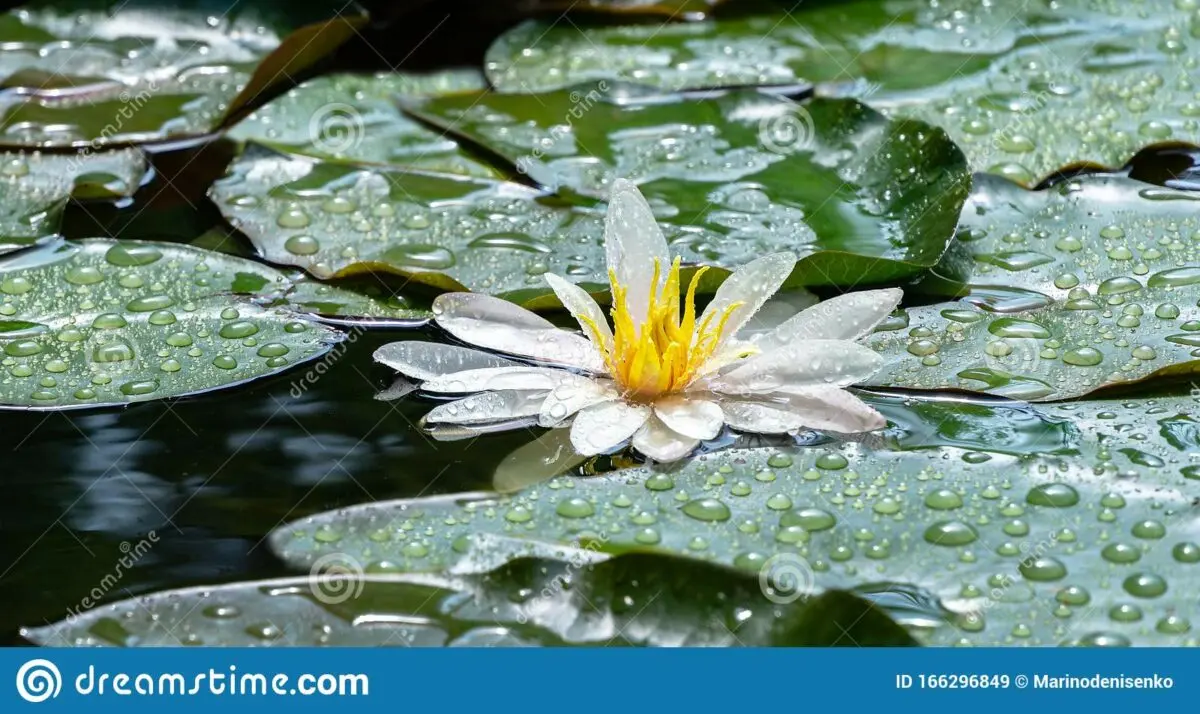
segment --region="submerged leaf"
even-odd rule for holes
[[[913,644],[911,637],[870,602],[847,592],[836,591],[778,606],[764,597],[757,578],[720,567],[661,556],[633,555],[598,563],[597,553],[584,550],[563,553],[560,560],[524,558],[482,575],[398,575],[380,571],[363,572],[354,560],[332,558],[308,577],[169,591],[99,607],[77,618],[21,632],[28,639],[46,646],[406,646],[410,647],[612,645],[663,646],[880,646]]]
[[[1191,487],[1200,448],[1195,432],[1175,427],[1197,409],[1196,397],[1167,398],[1038,406],[1043,422],[1073,427],[1064,445],[1061,428],[1021,431],[1021,445],[1008,453],[988,450],[997,439],[986,430],[948,429],[942,439],[924,422],[937,416],[911,413],[894,399],[888,413],[919,441],[906,451],[851,442],[784,449],[742,449],[707,454],[669,471],[640,467],[591,478],[562,478],[506,496],[481,494],[367,504],[310,517],[278,529],[269,539],[277,554],[300,569],[331,553],[408,572],[468,569],[521,555],[518,544],[543,547],[591,545],[611,554],[635,551],[667,552],[738,567],[773,582],[806,583],[817,590],[867,586],[879,595],[929,592],[954,613],[952,627],[930,623],[920,638],[935,643],[1054,645],[1062,642],[1162,644],[1195,643],[1190,624],[1200,613],[1192,593],[1200,583],[1200,548],[1194,540]],[[1011,429],[1010,407],[994,403],[978,416],[951,402],[946,413],[1003,431]]]

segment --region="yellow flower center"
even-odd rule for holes
[[[636,327],[626,300],[627,291],[611,270],[609,275],[613,296],[612,314],[614,339],[610,348],[601,338],[596,325],[584,318],[594,341],[600,348],[610,375],[623,388],[624,396],[633,401],[648,402],[659,396],[683,390],[698,376],[698,371],[720,346],[722,333],[733,313],[744,304],[739,302],[731,304],[718,315],[706,314],[697,326],[695,307],[695,290],[707,267],[699,268],[690,281],[681,316],[680,283],[680,259],[676,257],[658,294],[652,290],[647,314],[640,330]],[[661,273],[661,266],[656,259],[651,286],[658,286]]]

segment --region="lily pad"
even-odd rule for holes
[[[1029,192],[997,177],[980,177],[964,211],[961,246],[976,262],[965,299],[909,309],[901,320],[888,322],[869,341],[889,359],[885,368],[872,383],[923,389],[950,388],[984,391],[1029,401],[1078,397],[1101,387],[1200,370],[1200,197],[1196,193],[1148,185],[1122,177],[1084,176],[1044,191]]]
[[[603,216],[542,201],[548,195],[520,184],[316,160],[275,154],[259,147],[250,147],[230,168],[229,175],[214,185],[209,194],[231,224],[249,237],[263,257],[273,262],[300,266],[318,278],[342,278],[375,271],[392,272],[443,290],[469,290],[499,294],[531,289],[540,294],[548,291],[542,274],[552,272],[604,283]]]
[[[275,300],[273,304],[320,316],[323,322],[353,326],[414,327],[427,323],[433,316],[427,302],[408,296],[383,276],[375,274],[329,282],[317,280],[297,269],[279,275],[290,283],[290,289]],[[195,247],[242,258],[252,257],[253,251],[244,238],[225,229],[215,228],[189,243]],[[267,266],[257,266],[260,271],[269,272]]]
[[[75,156],[19,152],[0,152],[0,253],[10,252],[56,232],[62,209],[70,198],[81,200],[123,197],[130,196],[139,186],[146,169],[146,161],[139,150],[124,150]]]
[[[276,552],[296,568],[333,554],[407,571],[439,570],[502,557],[513,545],[480,538],[486,534],[543,545],[588,545],[608,553],[667,552],[759,573],[765,582],[805,583],[815,590],[870,586],[876,593],[928,593],[953,613],[951,625],[932,623],[918,638],[940,644],[1196,644],[1191,622],[1200,614],[1193,592],[1200,583],[1200,547],[1195,541],[1191,487],[1200,466],[1200,431],[1194,418],[1198,397],[1165,398],[1038,406],[1046,418],[1077,425],[1073,449],[1044,451],[1033,442],[1022,456],[944,445],[901,451],[856,442],[784,449],[738,449],[703,455],[669,472],[640,467],[591,478],[562,477],[514,494],[407,500],[362,505],[315,516],[279,528],[269,539]],[[920,427],[923,417],[914,414],[902,428]]]
[[[913,644],[910,636],[870,602],[841,590],[778,607],[763,596],[756,578],[720,567],[666,557],[635,555],[595,564],[584,551],[566,560],[522,559],[483,575],[394,575],[360,572],[349,562],[332,563],[329,574],[163,592],[99,607],[78,618],[21,632],[29,640],[47,646],[406,646],[415,647],[470,646],[650,645],[655,646],[876,646]]]
[[[27,146],[99,146],[206,134],[275,84],[297,74],[348,38],[365,17],[355,14],[355,7],[331,4],[318,10],[306,2],[273,11],[227,0],[192,0],[168,6],[143,0],[115,3],[109,0],[35,2],[0,16],[0,74],[7,97],[0,109],[0,144]],[[285,40],[287,32],[310,23]]]
[[[854,100],[823,99],[802,104],[751,90],[696,96],[647,96],[635,87],[603,83],[529,96],[482,93],[430,98],[409,110],[508,159],[520,171],[552,191],[602,199],[616,177],[635,181],[658,215],[686,232],[673,243],[686,262],[734,266],[766,253],[788,250],[802,256],[794,282],[811,285],[850,285],[882,282],[913,274],[936,263],[946,248],[971,182],[965,159],[943,131],[920,122],[891,120]]]
[[[386,164],[450,174],[484,177],[499,177],[498,172],[465,154],[454,141],[405,116],[395,105],[396,96],[431,96],[482,89],[487,83],[478,71],[457,70],[425,75],[406,73],[380,73],[372,75],[345,74],[324,76],[305,82],[253,112],[228,132],[227,136],[238,141],[250,141],[269,146],[281,152],[329,160]]]
[[[55,409],[112,405],[191,394],[227,387],[276,373],[324,354],[343,337],[336,331],[300,318],[290,311],[261,307],[235,294],[268,296],[290,287],[282,275],[271,268],[197,249],[167,244],[97,240],[46,245],[7,257],[0,264],[0,368],[0,405],[31,409]]]
[[[573,23],[527,22],[501,37],[488,52],[487,72],[495,87],[506,92],[539,92],[599,79],[632,81],[671,90],[752,85],[814,83],[822,95],[859,96],[887,113],[920,119],[944,127],[965,152],[973,169],[998,173],[1028,185],[1066,165],[1082,162],[1111,166],[1123,163],[1141,147],[1166,140],[1200,141],[1200,113],[1187,46],[1200,26],[1191,4],[1166,0],[1132,3],[1093,3],[1086,0],[1010,5],[957,0],[932,4],[922,0],[882,3],[865,0],[858,2],[804,4],[789,10],[669,26],[582,27]]]

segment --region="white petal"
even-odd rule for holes
[[[431,342],[411,341],[387,343],[374,352],[374,360],[417,380],[427,380],[445,374],[472,369],[519,366],[516,362],[468,348]]]
[[[833,387],[809,387],[789,393],[772,393],[751,402],[737,400],[723,401],[721,406],[730,412],[737,410],[738,420],[743,423],[757,413],[759,420],[775,420],[774,426],[785,425],[784,432],[801,427],[843,433],[859,433],[884,428],[888,422],[881,414],[849,392]],[[770,410],[747,408],[746,404],[755,404]],[[774,428],[766,433],[778,433]],[[756,428],[756,433],[764,433]]]
[[[565,430],[553,430],[544,433],[535,440],[517,449],[506,456],[493,474],[493,489],[501,493],[510,493],[541,482],[571,469],[585,461],[586,457],[577,454],[569,440],[569,433]]]
[[[539,425],[546,428],[556,428],[580,410],[602,402],[618,399],[620,395],[611,380],[584,379],[571,383],[564,383],[549,392],[539,413]]]
[[[554,328],[553,323],[534,313],[511,302],[492,296],[476,293],[460,293],[440,294],[432,303],[432,310],[435,315],[435,320],[440,322],[442,317],[461,318],[468,318],[528,329],[539,329]]]
[[[684,395],[673,395],[656,400],[654,404],[655,415],[670,429],[692,439],[705,440],[714,438],[720,431],[724,421],[721,409],[715,402],[696,397]]]
[[[618,178],[613,184],[605,220],[605,248],[608,268],[627,291],[627,306],[635,326],[640,327],[648,312],[652,291],[657,291],[658,286],[651,285],[656,259],[660,267],[660,278],[665,275],[670,263],[670,258],[665,238],[647,202],[633,182]]]
[[[634,436],[632,442],[633,447],[641,453],[653,460],[660,462],[671,462],[683,458],[699,445],[699,440],[677,433],[657,418],[651,418]]]
[[[765,403],[760,402],[725,399],[721,403],[727,425],[738,431],[761,434],[782,434],[796,430],[805,426],[803,419],[798,415]]]
[[[802,288],[789,288],[777,293],[765,303],[747,324],[742,329],[738,335],[743,340],[772,331],[802,311],[817,304],[820,300],[818,296]]]
[[[593,371],[602,371],[603,361],[596,347],[585,337],[556,328],[552,323],[519,306],[490,296],[468,293],[448,293],[435,298],[433,308],[437,324],[458,339],[486,348],[547,362]]]
[[[648,419],[651,411],[648,406],[626,402],[622,400],[613,400],[589,407],[579,412],[572,425],[570,434],[572,443],[578,453],[589,456],[607,452],[618,446],[630,438]]]
[[[757,340],[760,349],[766,352],[803,340],[826,339],[855,340],[867,334],[896,308],[903,294],[898,287],[845,294],[820,303],[801,312],[775,329]]]
[[[579,380],[588,381],[587,377],[562,370],[542,367],[516,366],[512,367],[488,368],[462,371],[433,378],[423,383],[421,389],[428,392],[449,393],[462,393],[505,390],[550,390],[564,383],[572,383]]]
[[[437,406],[425,416],[424,422],[432,424],[437,423],[468,425],[481,425],[493,422],[537,416],[546,392],[538,391],[514,391],[487,392]]]
[[[600,347],[606,350],[612,350],[613,335],[603,310],[591,295],[577,285],[551,273],[546,273],[545,277],[550,286],[564,306],[579,323],[581,331],[590,339],[594,336],[583,318],[589,319],[599,332]]]
[[[722,334],[722,338],[728,338],[736,334],[755,314],[762,305],[777,292],[795,267],[796,259],[793,254],[784,252],[767,255],[756,259],[736,270],[723,282],[702,314],[697,324],[703,324],[707,318],[710,325],[715,326],[723,313],[735,303],[742,303],[732,314]]]
[[[809,340],[789,345],[749,358],[729,371],[707,379],[704,384],[710,390],[728,394],[761,394],[776,391],[787,385],[793,388],[816,386],[847,386],[867,379],[882,366],[883,358],[868,347],[844,340]]]

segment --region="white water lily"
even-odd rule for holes
[[[883,428],[884,417],[843,388],[869,378],[883,364],[880,355],[854,341],[868,333],[898,305],[902,291],[890,289],[844,294],[795,314],[770,330],[738,336],[762,305],[780,288],[796,263],[792,253],[776,253],[756,259],[727,277],[701,315],[695,314],[695,291],[705,267],[696,270],[681,305],[680,258],[670,260],[667,243],[646,201],[632,182],[617,180],[612,191],[605,224],[605,245],[613,299],[611,327],[604,311],[584,289],[554,274],[545,275],[550,287],[579,324],[583,334],[566,330],[513,303],[481,294],[455,293],[438,296],[433,305],[436,323],[458,339],[491,352],[436,343],[411,341],[388,344],[376,351],[376,359],[419,381],[424,392],[472,395],[435,407],[424,421],[452,437],[525,426],[570,427],[570,443],[581,456],[610,452],[631,440],[634,449],[660,462],[678,460],[728,426],[735,430],[763,434],[789,433],[804,428],[853,433]]]

